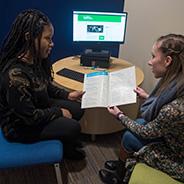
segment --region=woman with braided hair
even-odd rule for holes
[[[145,100],[140,109],[141,118],[134,121],[128,117],[117,107],[109,107],[108,111],[118,119],[126,128],[122,136],[121,149],[119,160],[115,160],[106,161],[105,166],[106,169],[101,169],[99,172],[100,177],[103,182],[109,184],[118,184],[127,183],[134,167],[137,162],[142,162],[147,164],[152,167],[162,171],[166,173],[175,179],[184,182],[184,35],[170,34],[162,36],[154,43],[152,50],[152,57],[148,63],[151,68],[155,78],[160,80],[149,96],[142,88],[136,88],[135,91],[139,96]]]
[[[68,92],[53,85],[52,82],[51,68],[49,62],[49,56],[54,45],[52,39],[54,32],[53,26],[47,16],[38,10],[32,9],[27,9],[29,10],[22,11],[16,18],[9,33],[4,41],[0,51],[0,73],[1,77],[0,82],[0,122],[3,133],[8,140],[14,142],[30,142],[48,139],[58,139],[62,141],[64,145],[64,158],[73,159],[77,160],[85,158],[85,154],[81,147],[79,139],[81,127],[78,122],[81,118],[84,112],[80,107],[80,103],[76,101],[83,95],[83,91],[78,91]]]

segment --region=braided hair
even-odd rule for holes
[[[183,81],[184,75],[184,36],[179,34],[167,34],[169,35],[162,36],[159,38],[158,38],[156,42],[158,43],[159,47],[158,49],[161,51],[164,56],[169,56],[172,58],[173,62],[169,66],[164,76],[161,81],[160,86],[158,93],[168,86],[168,84],[175,80],[177,84],[177,90],[178,96],[183,95],[184,91],[184,79]]]
[[[34,58],[34,65],[35,65],[39,62],[40,58],[40,48],[39,50],[40,45],[36,50],[35,43],[35,38],[37,38],[39,44],[42,34],[45,25],[50,25],[51,23],[48,17],[41,12],[41,11],[33,9],[29,9],[21,12],[16,18],[14,22],[10,31],[4,41],[0,51],[0,71],[2,71],[10,67],[11,65],[12,58],[23,57],[26,53],[28,50]],[[26,34],[28,34],[28,36],[26,39]]]

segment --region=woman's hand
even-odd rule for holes
[[[107,107],[107,108],[109,112],[110,113],[116,117],[116,118],[120,118],[117,116],[121,114],[123,115],[123,112],[121,111],[120,110],[118,107],[114,106],[112,107]]]
[[[137,93],[138,96],[143,99],[147,99],[149,96],[149,94],[145,92],[142,88],[138,87],[135,89],[134,88],[134,92]]]
[[[85,92],[83,91],[72,91],[74,92],[70,92],[68,96],[68,99],[71,100],[80,100],[83,95]]]
[[[69,110],[62,108],[61,107],[62,114],[63,112],[63,117],[65,117],[71,119],[72,117],[72,115]]]

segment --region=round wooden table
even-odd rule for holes
[[[123,129],[123,126],[117,122],[117,121],[113,116],[109,114],[106,108],[90,108],[85,110],[85,113],[81,121],[82,132],[85,133],[93,135],[100,134],[106,134],[115,132],[119,131]],[[78,56],[71,56],[73,57],[68,57],[57,61],[53,64],[54,78],[54,82],[58,85],[68,90],[83,90],[83,83],[61,76],[55,73],[57,72],[63,68],[67,68],[73,70],[83,73],[89,73],[95,71],[99,69],[93,69],[89,67],[80,66],[80,57]],[[119,70],[128,67],[133,66],[131,63],[126,61],[122,59],[111,57],[111,64],[109,68],[107,70],[110,72]],[[134,119],[136,118],[139,104],[138,105],[138,101],[136,104],[131,104],[120,106],[120,110],[121,108],[125,114]],[[142,71],[139,67],[136,67],[136,83],[138,87],[143,81],[144,77],[144,75]]]

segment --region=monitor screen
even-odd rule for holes
[[[73,11],[73,41],[90,42],[118,42],[122,43],[125,41],[125,37],[127,18],[127,14],[126,12],[120,13],[100,12],[84,11]]]

